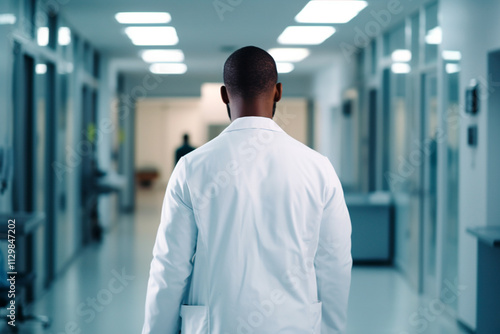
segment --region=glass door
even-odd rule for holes
[[[442,242],[441,273],[441,291],[447,290],[449,282],[454,282],[458,275],[458,219],[459,209],[458,205],[459,181],[459,135],[460,117],[459,94],[459,79],[460,67],[458,58],[454,60],[445,60],[444,64],[443,79],[443,92],[446,132],[446,152],[444,156],[444,163],[446,167],[445,196],[445,218],[443,222],[441,244]],[[457,298],[449,298],[442,301],[451,306],[452,310],[457,310]]]
[[[418,183],[420,176],[418,161],[414,160],[414,149],[412,145],[418,138],[419,123],[413,121],[414,115],[410,102],[407,98],[407,92],[412,89],[411,73],[396,73],[392,71],[386,74],[390,81],[385,83],[385,88],[389,87],[389,102],[387,106],[390,111],[385,123],[389,125],[389,132],[383,135],[387,137],[389,153],[388,157],[390,174],[386,175],[393,198],[395,210],[394,214],[396,225],[396,240],[401,241],[396,244],[397,264],[405,273],[411,283],[417,289],[419,285],[420,259],[419,248],[420,238],[419,223],[420,187]]]
[[[423,235],[422,244],[423,266],[422,279],[423,289],[426,294],[433,296],[437,294],[436,274],[437,262],[436,256],[437,254],[437,183],[438,159],[437,144],[439,134],[438,119],[437,72],[434,70],[422,74],[422,130],[422,140],[420,149],[423,154],[422,202],[422,221],[421,223]]]
[[[55,160],[56,134],[55,127],[55,98],[56,94],[55,77],[55,66],[53,62],[40,61],[36,64],[35,71],[35,94],[36,128],[36,210],[40,212],[44,212],[46,218],[44,226],[40,227],[37,243],[37,260],[36,258],[38,276],[37,291],[42,291],[44,287],[49,285],[55,275],[54,258],[55,260],[55,240],[56,236],[55,225],[56,217],[55,213],[56,209],[55,204],[55,181],[56,177],[52,165]]]

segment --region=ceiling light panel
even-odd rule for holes
[[[35,70],[36,74],[37,74],[41,75],[46,74],[47,70],[47,65],[42,63],[43,64],[37,64],[35,68]]]
[[[183,63],[155,63],[150,66],[150,70],[152,73],[159,74],[182,74],[186,73],[187,69],[187,66]]]
[[[276,62],[298,62],[304,59],[309,56],[310,52],[307,48],[274,48],[269,50],[269,52]]]
[[[457,61],[461,60],[462,56],[460,51],[443,50],[442,55],[443,59],[451,61]]]
[[[182,50],[176,50],[145,50],[141,52],[141,56],[144,61],[150,63],[170,62],[174,62],[178,63],[183,62],[185,58]]]
[[[394,62],[408,62],[411,60],[412,56],[411,51],[406,49],[398,49],[394,51],[393,52],[391,56],[391,57]]]
[[[58,31],[58,44],[61,45],[65,46],[70,44],[71,42],[71,30],[67,27],[60,27]]]
[[[292,63],[282,62],[278,62],[277,64],[276,62],[278,74],[279,73],[283,74],[292,72],[294,70],[294,66]]]
[[[174,27],[129,27],[125,29],[125,32],[132,41],[133,45],[139,45],[146,46],[144,45],[159,46],[161,45],[166,46],[176,45],[179,41],[176,31]]]
[[[410,73],[411,69],[410,65],[406,63],[394,63],[393,65],[392,63],[391,70],[392,72],[398,74],[403,74]]]
[[[362,10],[367,6],[367,1],[357,1],[353,0],[341,1],[312,0],[303,8],[295,18],[296,21],[300,23],[347,23],[356,16]]]
[[[122,24],[163,24],[171,22],[171,15],[166,12],[120,12],[115,15],[115,19]]]
[[[432,45],[436,45],[441,44],[442,40],[442,31],[441,27],[438,26],[428,31],[425,37],[425,42],[428,44]]]
[[[15,15],[14,14],[10,14],[6,13],[8,14],[0,14],[0,25],[10,25],[15,24],[17,20]]]
[[[331,36],[335,33],[335,28],[328,26],[290,26],[285,29],[282,34],[278,37],[278,41],[280,44],[291,45],[318,45],[322,43]]]
[[[458,73],[460,72],[460,65],[452,63],[449,63],[445,65],[446,72],[449,74]]]
[[[49,28],[47,27],[39,27],[37,31],[37,41],[38,45],[43,46],[47,46],[49,43]]]

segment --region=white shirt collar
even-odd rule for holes
[[[266,117],[254,116],[246,116],[244,117],[240,117],[236,119],[225,129],[224,129],[222,133],[233,131],[236,131],[244,129],[265,129],[280,132],[285,132],[275,121],[271,119]]]

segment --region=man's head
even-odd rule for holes
[[[226,61],[224,67],[224,85],[221,89],[221,95],[224,103],[227,105],[229,114],[232,119],[244,116],[259,116],[272,117],[274,114],[275,103],[280,100],[282,88],[280,83],[277,83],[278,77],[276,64],[271,55],[264,50],[253,46],[248,46],[235,51]]]
[[[183,136],[183,141],[186,145],[189,141],[189,134],[185,133]]]

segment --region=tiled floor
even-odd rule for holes
[[[58,279],[52,287],[33,307],[34,313],[49,315],[53,321],[51,328],[44,331],[39,324],[24,324],[18,332],[37,334],[45,333],[62,334],[140,333],[143,319],[143,310],[150,259],[160,213],[163,191],[139,193],[136,215],[121,218],[118,226],[105,236],[104,241],[100,244],[95,244],[84,250],[63,276]],[[349,310],[348,334],[405,334],[412,333],[452,334],[466,333],[459,329],[452,318],[445,312],[438,315],[424,312],[432,306],[431,301],[418,296],[396,270],[390,268],[356,267],[353,271],[352,285]],[[4,334],[4,328],[0,328],[0,332]]]

